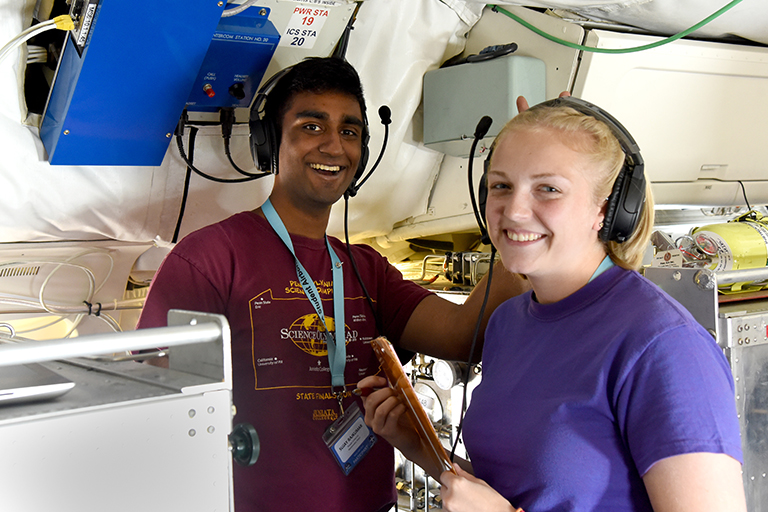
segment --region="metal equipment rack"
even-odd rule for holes
[[[747,282],[758,282],[768,279],[768,268],[748,269],[714,272],[706,269],[678,268],[651,268],[645,269],[645,276],[664,290],[689,310],[696,320],[710,332],[723,350],[729,362],[735,383],[737,409],[740,426],[744,459],[743,478],[749,512],[768,512],[768,290],[729,295],[718,294],[718,286]]]
[[[76,511],[103,511],[232,510],[232,459],[228,437],[232,429],[230,330],[225,318],[218,315],[175,311],[169,313],[169,327],[59,340],[0,345],[0,366],[39,362],[76,383],[70,392],[53,400],[0,407],[0,510],[11,512]],[[169,369],[129,361],[112,362],[82,356],[170,346]]]

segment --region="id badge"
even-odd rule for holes
[[[364,417],[357,404],[353,403],[336,421],[326,429],[323,435],[324,441],[346,475],[350,473],[370,450],[376,442],[377,438],[364,422]]]

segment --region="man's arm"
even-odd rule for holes
[[[138,324],[136,328],[161,327],[167,325],[167,314],[170,309],[180,309],[223,314],[225,310],[225,303],[217,289],[213,287],[209,278],[201,273],[196,267],[183,258],[171,251],[166,257],[153,278]]]
[[[458,305],[435,295],[427,297],[416,307],[407,323],[399,342],[401,348],[443,359],[467,361],[475,328],[486,290],[487,274],[473,290],[463,305]],[[486,325],[491,314],[499,304],[511,297],[521,294],[530,289],[529,282],[518,275],[509,273],[499,261],[494,267],[488,302],[484,312],[474,356],[475,360],[479,360]]]

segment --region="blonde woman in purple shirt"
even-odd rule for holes
[[[431,467],[415,432],[402,418],[403,407],[379,376],[366,378],[358,386],[380,388],[365,399],[366,423],[441,481],[445,511],[509,511],[521,506],[526,512],[563,511],[744,512],[746,508],[741,472],[742,456],[732,377],[725,356],[712,338],[683,307],[638,273],[653,223],[653,201],[643,175],[643,160],[632,138],[615,119],[594,105],[568,97],[535,106],[512,119],[496,138],[486,170],[487,199],[485,210],[490,236],[507,270],[525,275],[533,290],[508,300],[495,310],[486,330],[481,383],[475,389],[462,431],[470,461],[460,461],[457,475]]]

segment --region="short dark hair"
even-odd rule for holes
[[[264,117],[274,123],[278,147],[281,139],[283,117],[290,108],[291,101],[297,93],[307,92],[316,93],[337,92],[347,94],[356,98],[359,104],[364,121],[366,117],[366,109],[362,86],[358,73],[347,61],[336,57],[310,57],[287,69],[284,75],[280,77],[272,90],[269,94],[264,107]]]

